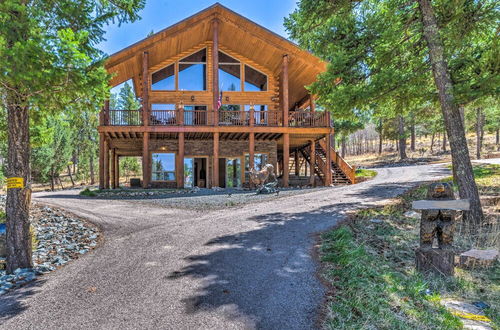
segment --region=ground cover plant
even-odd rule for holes
[[[415,271],[414,251],[418,246],[420,218],[408,216],[412,201],[425,198],[427,184],[405,194],[391,204],[376,208],[362,210],[356,213],[350,221],[333,230],[323,234],[320,252],[322,267],[322,276],[332,287],[332,293],[327,306],[326,325],[333,329],[371,328],[396,329],[424,328],[429,329],[453,329],[462,327],[461,321],[444,308],[440,302],[445,298],[454,298],[468,302],[481,301],[485,302],[492,307],[485,310],[486,316],[492,320],[491,325],[495,328],[500,328],[500,267],[498,263],[489,269],[467,269],[456,268],[455,277],[447,279],[436,275],[423,275]],[[500,165],[481,165],[474,168],[478,186],[482,195],[498,194],[498,188],[500,180]],[[457,230],[455,244],[458,253],[474,247],[499,247],[498,223],[493,223],[483,235],[480,246],[461,230]]]

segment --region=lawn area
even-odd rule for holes
[[[446,310],[439,302],[445,298],[454,298],[467,302],[483,301],[492,306],[484,312],[492,321],[491,326],[496,329],[500,329],[500,268],[497,262],[493,268],[482,270],[468,270],[456,268],[455,278],[446,279],[440,276],[419,274],[415,268],[414,250],[418,247],[420,218],[405,217],[404,213],[411,209],[412,200],[425,199],[427,184],[407,193],[393,203],[377,208],[361,210],[348,222],[333,230],[323,234],[320,251],[323,278],[332,286],[332,292],[328,302],[326,320],[327,327],[334,329],[457,329],[462,327],[461,320]],[[481,194],[491,195],[498,192],[500,173],[500,167],[492,165],[475,166],[476,178]],[[458,231],[456,239],[457,254],[472,247],[469,240],[459,236],[463,234]],[[498,225],[486,243],[490,247],[498,247]]]
[[[374,177],[377,175],[377,172],[373,170],[361,169],[356,169],[355,176],[356,174],[356,180],[358,183],[364,181],[365,181]]]

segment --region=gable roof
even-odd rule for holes
[[[149,51],[149,66],[153,67],[168,58],[173,57],[204,42],[212,40],[212,20],[216,17],[219,21],[219,43],[229,49],[246,57],[270,70],[278,75],[281,69],[282,55],[289,54],[289,99],[290,105],[300,101],[307,93],[304,87],[315,81],[318,74],[326,70],[326,63],[290,41],[217,3],[205,9],[134,44],[110,56],[106,62],[107,71],[114,74],[110,85],[115,86],[129,79],[138,77],[141,72],[142,59],[141,54],[145,51]]]

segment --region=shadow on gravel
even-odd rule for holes
[[[202,279],[204,284],[194,295],[183,300],[186,313],[191,314],[203,311],[222,308],[229,319],[251,319],[249,327],[272,329],[303,329],[314,328],[324,296],[324,289],[314,275],[317,266],[311,255],[310,247],[314,244],[314,234],[329,229],[342,219],[344,213],[361,206],[358,202],[329,205],[309,212],[291,213],[274,212],[249,218],[243,221],[255,221],[261,224],[261,228],[246,232],[219,237],[207,242],[207,246],[214,247],[215,251],[209,254],[193,255],[186,258],[190,265],[169,274],[167,278],[171,280],[180,280],[184,278]]]
[[[46,280],[42,279],[38,279],[34,281],[19,289],[15,289],[4,295],[0,296],[0,324],[2,323],[1,321],[5,321],[23,312],[27,309],[23,301],[24,300],[37,293],[39,287],[43,285]]]

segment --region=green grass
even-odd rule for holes
[[[0,210],[0,223],[4,223],[6,219],[6,215],[4,210]]]
[[[493,328],[500,329],[500,267],[498,262],[493,268],[469,270],[456,268],[455,277],[449,278],[433,275],[422,275],[415,270],[414,251],[418,246],[420,219],[407,218],[402,214],[411,208],[411,201],[425,198],[427,186],[422,186],[403,195],[398,202],[381,207],[359,211],[349,223],[322,235],[320,254],[322,265],[322,275],[333,288],[333,294],[328,303],[328,310],[326,323],[329,328],[337,329],[458,329],[462,327],[461,321],[443,308],[439,302],[443,298],[453,297],[468,302],[483,301],[492,306],[484,312],[491,319]],[[479,165],[474,168],[479,189],[482,193],[489,192],[496,185],[500,176],[499,166]],[[456,246],[469,241],[458,236],[463,234],[458,232],[456,236]],[[380,219],[383,223],[372,223],[372,219]]]
[[[373,170],[361,169],[356,169],[355,176],[356,174],[356,178],[360,179],[361,178],[366,179],[374,177],[377,175],[377,172]]]
[[[79,193],[82,196],[92,197],[96,197],[97,195],[96,191],[91,190],[88,188],[87,188],[83,190]]]

